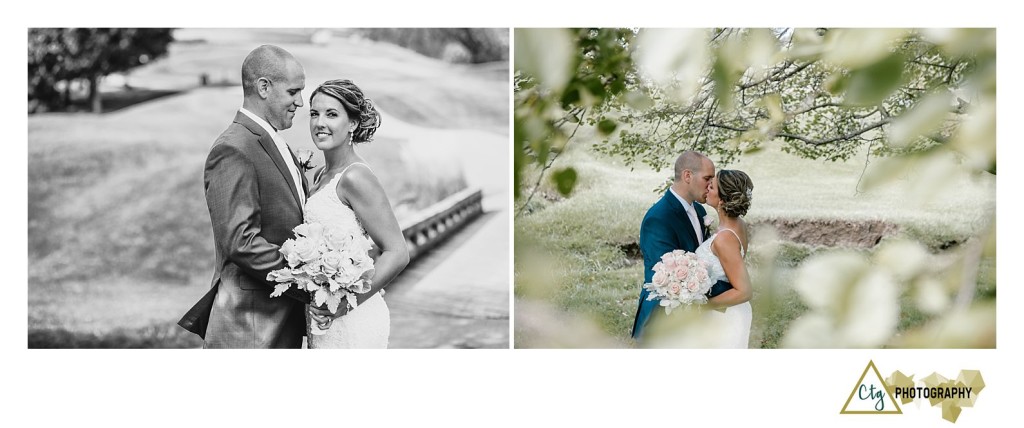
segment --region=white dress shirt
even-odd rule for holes
[[[686,201],[673,190],[674,189],[669,188],[670,192],[676,197],[683,206],[689,217],[692,226],[698,239],[698,243],[703,242],[704,238],[701,226],[694,206]]]
[[[290,150],[282,136],[267,122],[253,113],[244,108],[240,108],[239,111],[247,116],[263,128],[272,138],[280,154],[285,161],[292,176],[297,192],[299,196],[301,205],[305,204],[305,195],[302,189],[302,183],[298,168],[294,161]]]

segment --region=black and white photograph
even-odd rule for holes
[[[28,28],[28,348],[509,348],[510,273],[510,31],[506,28],[271,28]]]

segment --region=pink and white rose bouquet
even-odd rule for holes
[[[700,259],[693,253],[686,252],[682,250],[675,250],[663,255],[660,261],[653,268],[654,273],[651,283],[644,284],[645,288],[649,290],[648,300],[660,299],[660,305],[665,308],[667,314],[682,305],[703,304],[708,302],[706,294],[710,289],[712,284],[709,276],[707,263]]]
[[[268,275],[267,279],[278,283],[270,297],[277,297],[293,286],[310,293],[314,305],[320,306],[326,303],[329,310],[335,313],[344,298],[352,308],[357,305],[355,294],[363,294],[370,290],[370,279],[374,272],[374,264],[369,252],[373,243],[360,230],[344,230],[337,228],[328,228],[318,223],[303,223],[294,228],[295,238],[287,240],[279,249],[287,262],[287,267],[273,271]],[[324,334],[314,325],[310,328],[314,334]]]

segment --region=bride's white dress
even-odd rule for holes
[[[713,310],[706,310],[702,312],[709,323],[715,326],[716,333],[714,337],[715,343],[709,344],[711,348],[748,348],[752,313],[750,301],[726,308],[724,312]],[[707,263],[709,267],[709,273],[712,283],[722,280],[728,281],[720,260],[711,250],[712,243],[719,234],[726,231],[735,234],[731,229],[721,229],[701,244],[695,252],[696,256]],[[741,243],[741,255],[744,256],[743,251]]]
[[[325,334],[321,335],[308,334],[308,348],[343,348],[352,349],[387,348],[390,331],[390,315],[388,307],[380,293],[374,295],[343,316],[335,320]],[[304,208],[306,222],[318,222],[326,226],[335,226],[347,229],[353,227],[364,230],[353,210],[339,199],[337,192],[338,183],[345,172],[355,165],[369,166],[361,163],[353,163],[337,174],[325,185],[308,199]]]

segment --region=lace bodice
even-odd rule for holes
[[[336,320],[326,333],[322,335],[308,334],[308,348],[387,348],[390,332],[390,311],[380,293],[376,293],[363,303]],[[366,235],[364,229],[352,209],[341,201],[337,192],[338,183],[345,172],[350,168],[358,164],[368,168],[364,163],[354,163],[337,174],[308,199],[305,208],[305,222],[317,222],[327,227],[357,230]]]
[[[366,165],[361,163],[353,163],[337,174],[326,184],[309,197],[304,207],[305,223],[322,223],[325,227],[338,228],[345,230],[350,230],[354,228],[366,235],[365,231],[352,209],[340,200],[337,191],[338,183],[345,172],[350,168],[356,165]]]
[[[715,238],[721,233],[725,231],[735,234],[731,229],[720,229],[700,245],[695,252],[696,256],[708,264],[709,273],[712,283],[719,281],[719,280],[728,281],[720,260],[711,250],[711,246]],[[745,252],[743,249],[741,240],[740,245],[741,257],[745,257]],[[736,239],[739,239],[738,234]]]

